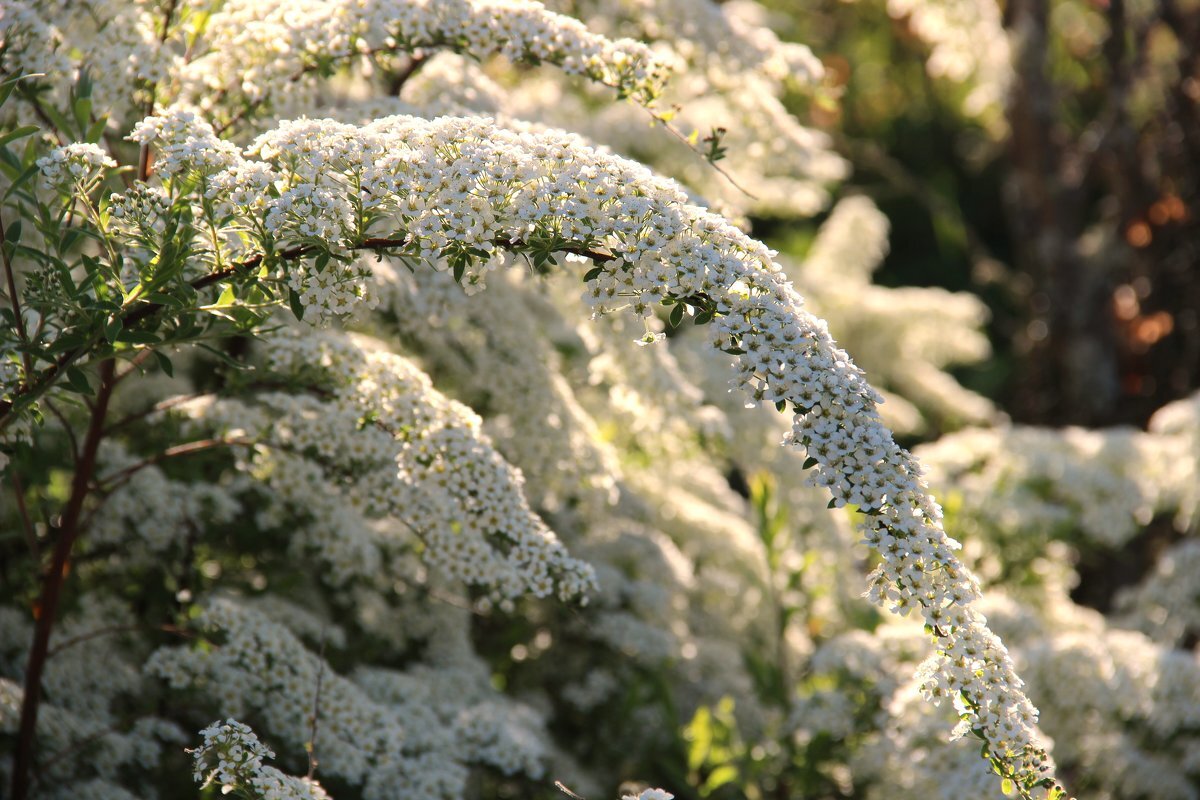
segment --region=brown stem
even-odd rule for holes
[[[102,483],[104,492],[109,493],[130,480],[137,472],[166,460],[206,450],[229,446],[252,446],[258,443],[253,440],[242,438],[233,437],[231,438],[217,438],[194,441],[174,446],[134,464],[114,474],[103,479]]]
[[[50,637],[57,613],[61,591],[67,572],[72,548],[81,530],[79,523],[95,466],[111,394],[115,365],[110,358],[99,365],[100,383],[84,443],[72,480],[71,492],[60,521],[51,566],[45,576],[38,604],[33,642],[25,671],[24,690],[13,768],[10,798],[14,800],[25,800],[28,796],[43,673],[48,654]]]
[[[35,562],[40,564],[41,558],[35,534],[29,514],[25,498],[24,487],[17,470],[14,468],[9,471],[14,493],[18,507],[23,529],[28,545]]]
[[[318,658],[318,668],[309,740],[306,745],[308,764],[307,779],[311,782],[314,778],[319,762],[316,755],[316,746],[318,731],[323,674],[325,665],[325,653],[327,637],[325,629],[322,629],[321,642]]]
[[[188,638],[195,636],[191,631],[168,624],[158,626],[134,625],[120,625],[108,626],[83,633],[57,644],[48,651],[47,658],[52,658],[67,649],[74,646],[93,639],[118,633],[133,632],[144,632],[150,630],[155,630]]]
[[[166,399],[141,411],[133,413],[109,425],[104,432],[106,436],[120,429],[128,426],[157,412],[164,411],[184,403],[207,396],[207,392],[188,395],[180,395]]]
[[[48,399],[45,402],[47,409],[56,417],[63,429],[67,437],[72,458],[72,466],[77,465],[79,460],[79,446],[73,429],[64,415],[53,402]]]
[[[0,232],[3,236],[3,242],[0,246],[5,274],[7,290],[14,318],[14,324],[21,344],[27,348],[29,344],[16,285],[14,272],[7,242],[8,231],[3,222],[2,216],[0,216]],[[23,354],[22,359],[24,369],[22,384],[29,380],[33,370],[31,356],[27,349]]]
[[[390,76],[388,82],[388,94],[394,97],[398,97],[407,82],[420,68],[428,60],[428,56],[423,53],[415,53],[409,57],[405,65]]]

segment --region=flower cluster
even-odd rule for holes
[[[37,164],[46,185],[56,187],[80,185],[87,186],[105,169],[117,166],[116,162],[98,145],[89,143],[74,143],[57,148],[48,155],[38,159]]]
[[[319,739],[314,743],[322,772],[363,787],[363,796],[375,800],[420,796],[447,798],[462,796],[469,763],[489,763],[507,774],[541,775],[545,747],[536,727],[539,715],[516,703],[496,696],[484,664],[453,652],[462,637],[459,625],[449,625],[436,632],[447,639],[446,654],[402,672],[375,668],[344,678],[280,624],[232,599],[211,599],[195,622],[210,643],[202,648],[163,648],[148,661],[146,671],[175,687],[189,687],[218,702],[222,714],[236,717],[251,715],[281,744],[297,753],[311,738],[311,714],[319,712]],[[200,768],[204,776],[215,766],[207,754]],[[232,776],[243,777],[234,764]],[[242,759],[251,748],[243,744]]]
[[[962,387],[944,369],[952,364],[980,362],[991,350],[981,329],[987,317],[986,307],[972,294],[917,287],[886,288],[869,282],[887,251],[888,221],[866,196],[841,199],[822,227],[803,261],[787,269],[815,313],[826,321],[839,342],[868,374],[887,399],[880,412],[892,429],[907,433],[925,430],[930,418],[939,421],[983,423],[995,418],[997,411],[987,399]]]
[[[447,576],[485,589],[493,601],[508,603],[523,594],[581,599],[595,585],[591,567],[573,558],[522,498],[523,477],[496,453],[481,432],[479,417],[433,390],[428,378],[406,359],[370,345],[330,334],[296,333],[271,337],[269,356],[271,370],[309,387],[317,396],[264,392],[255,397],[257,407],[230,400],[191,405],[189,410],[199,421],[264,445],[248,463],[281,502],[312,519],[296,542],[314,548],[333,569],[332,579],[343,581],[351,575],[369,575],[378,569],[381,553],[403,547],[409,530],[423,543],[425,561]],[[392,520],[391,526],[368,525],[368,519]]]
[[[223,795],[235,790],[251,791],[256,800],[328,800],[328,794],[314,781],[308,778],[301,779],[286,775],[272,767],[264,765],[264,760],[274,759],[275,754],[262,744],[249,726],[230,718],[223,723],[215,722],[200,732],[204,740],[200,747],[190,750],[194,763],[194,779],[204,787],[214,783],[221,786]]]
[[[526,82],[526,91],[514,96],[512,113],[521,118],[542,120],[552,125],[579,132],[655,166],[702,194],[714,207],[735,216],[751,211],[811,215],[828,204],[827,184],[845,178],[846,166],[826,134],[805,125],[785,109],[781,99],[789,84],[811,90],[819,87],[825,72],[820,62],[805,45],[781,42],[766,24],[766,11],[755,2],[714,3],[709,0],[652,0],[644,3],[621,0],[571,0],[560,5],[603,32],[633,34],[675,54],[689,69],[669,85],[664,96],[678,110],[671,122],[683,132],[709,137],[719,130],[720,145],[732,156],[719,165],[737,186],[670,137],[645,137],[635,109],[614,106],[597,113],[588,101],[562,89],[551,75],[541,82]]]
[[[373,204],[357,232],[364,247],[378,231],[397,252],[422,260],[446,258],[465,266],[503,250],[604,252],[587,278],[586,294],[596,314],[625,309],[642,318],[666,301],[711,320],[711,342],[717,349],[737,355],[735,382],[756,402],[764,401],[794,410],[791,442],[807,450],[815,483],[831,492],[833,505],[852,504],[864,512],[863,535],[882,560],[870,579],[870,597],[902,613],[917,607],[940,645],[925,682],[932,697],[950,695],[963,704],[963,730],[977,733],[1005,773],[1029,790],[1047,780],[1049,766],[1032,739],[1036,716],[1006,651],[972,607],[979,584],[953,554],[958,545],[942,531],[940,510],[920,480],[921,466],[896,443],[875,410],[880,398],[846,354],[835,346],[824,323],[802,310],[802,301],[767,250],[724,219],[689,204],[680,187],[652,176],[645,167],[593,150],[567,134],[510,133],[483,119],[392,117],[361,128],[325,121],[287,125],[260,137],[253,149],[280,169],[301,152],[321,170],[329,169]]]
[[[650,103],[660,94],[669,65],[642,43],[627,39],[611,40],[593,33],[577,20],[551,12],[533,0],[341,0],[337,2],[240,0],[224,4],[209,20],[204,32],[203,52],[182,70],[183,97],[210,109],[235,87],[245,102],[260,103],[267,99],[284,100],[297,81],[329,61],[367,54],[448,48],[479,58],[495,53],[516,61],[556,63],[568,74],[580,75],[610,87],[642,103]]]

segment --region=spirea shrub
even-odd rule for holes
[[[1194,524],[1195,497],[1184,484],[1154,496],[1116,460],[1093,466],[1088,435],[1044,433],[1046,457],[1009,464],[1001,432],[963,439],[973,461],[930,450],[956,525],[978,536],[961,555],[917,462],[891,431],[996,419],[991,404],[958,385],[943,368],[986,355],[980,304],[961,294],[872,286],[868,277],[886,250],[887,222],[865,197],[842,200],[801,263],[778,255],[736,225],[747,212],[816,213],[846,169],[827,138],[783,110],[785,90],[823,95],[821,64],[805,46],[780,42],[751,3],[568,3],[555,12],[529,0],[45,3],[9,2],[0,12],[4,291],[0,415],[6,591],[0,611],[0,736],[14,756],[0,767],[13,797],[172,797],[213,790],[251,798],[613,796],[1061,796],[1049,747],[1107,792],[1129,779],[1108,758],[1118,746],[1190,748],[1191,718],[1169,712],[1200,671],[1170,648],[1190,630],[1177,566],[1195,559],[1184,547],[1121,603],[1130,629],[1167,607],[1178,625],[1169,636],[1118,631],[1069,603],[1063,575],[1038,570],[1058,546],[1116,542],[1168,506],[1181,529]],[[1131,707],[1105,706],[1092,738],[1069,741],[1077,706],[1054,693],[1078,646],[1131,636],[1173,667],[1153,690],[1139,683],[1148,663],[1121,660],[1090,678],[1104,694],[1118,671],[1144,690]],[[1046,535],[1018,566],[1051,610],[1039,617],[990,568],[1003,537],[978,522],[1009,499],[1086,536]],[[1154,435],[1185,453],[1196,415],[1172,411]],[[888,396],[873,387],[810,306],[843,332]],[[1021,482],[1055,481],[1074,467],[1083,475],[1031,501]],[[1018,668],[1066,722],[1040,720]],[[979,608],[985,602],[1018,609],[1001,617],[1011,653]],[[1181,787],[1197,770],[1187,757],[1162,783]],[[1089,515],[1100,496],[1129,514]],[[1136,736],[1119,723],[1133,713],[1152,731]]]

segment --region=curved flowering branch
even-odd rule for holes
[[[182,69],[180,97],[210,109],[234,87],[244,101],[255,105],[278,95],[302,76],[350,57],[445,47],[477,58],[496,53],[518,62],[550,63],[616,90],[618,94],[648,105],[660,94],[669,66],[644,44],[628,39],[612,40],[592,32],[576,19],[552,12],[532,0],[337,0],[328,3],[321,0],[232,0],[211,17],[206,27],[207,51]]]
[[[942,530],[940,509],[926,490],[919,463],[896,443],[875,410],[880,398],[846,354],[835,346],[823,322],[809,314],[766,248],[721,218],[689,203],[682,189],[638,164],[596,151],[569,134],[514,133],[481,118],[386,118],[360,128],[324,120],[300,120],[263,134],[245,153],[224,142],[205,147],[210,128],[192,117],[150,117],[134,136],[160,147],[160,171],[174,191],[176,175],[198,183],[225,221],[214,240],[242,254],[256,253],[295,294],[302,307],[320,315],[339,314],[368,292],[347,251],[375,237],[402,243],[392,251],[411,262],[444,263],[462,283],[477,282],[502,249],[524,254],[539,268],[565,250],[602,251],[612,257],[585,275],[585,294],[597,314],[623,309],[644,318],[667,304],[673,325],[690,316],[711,326],[713,347],[736,356],[736,383],[756,402],[767,401],[794,413],[791,443],[806,450],[814,482],[831,492],[831,506],[854,505],[863,515],[861,530],[880,560],[870,580],[869,597],[901,614],[917,609],[938,649],[923,670],[925,692],[933,701],[951,697],[962,718],[958,732],[977,735],[997,771],[1026,797],[1045,791],[1057,795],[1048,758],[1035,741],[1036,711],[1025,695],[1008,653],[971,605],[979,595],[978,582],[953,554],[958,545]],[[291,263],[279,256],[297,252]]]

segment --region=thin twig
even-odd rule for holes
[[[730,173],[707,156],[693,144],[690,138],[686,136],[664,116],[658,113],[652,108],[645,106],[641,106],[655,122],[661,125],[720,175],[737,190],[752,200],[759,200],[757,196],[753,194],[734,179]]]
[[[109,435],[114,432],[150,415],[209,395],[209,393],[198,393],[187,395],[179,395],[157,403],[142,411],[131,414],[109,425],[105,430],[105,435]]]
[[[323,675],[325,663],[325,653],[327,637],[327,628],[323,627],[318,657],[318,669],[314,699],[313,711],[311,718],[310,738],[305,747],[308,758],[307,780],[313,781],[319,763],[316,754],[316,745],[320,712],[320,704]]]
[[[252,446],[258,443],[254,440],[235,437],[215,438],[195,441],[171,447],[108,476],[98,482],[103,492],[110,493],[128,481],[139,471],[169,459],[187,455],[206,450],[229,446]]]
[[[5,274],[7,289],[18,337],[25,350],[22,355],[23,372],[22,385],[29,380],[33,370],[31,355],[28,351],[29,342],[23,317],[12,264],[7,240],[8,230],[3,221],[2,214],[0,214],[0,234],[3,238],[0,248]]]
[[[41,559],[34,529],[26,505],[24,488],[17,471],[14,467],[9,472],[26,540],[35,562],[40,564]]]
[[[131,359],[127,368],[115,376],[114,383],[119,383],[140,367],[154,352],[153,348],[147,347],[138,353]]]
[[[57,419],[62,426],[67,436],[71,452],[73,464],[77,464],[79,460],[79,450],[77,440],[73,429],[67,420],[65,416],[49,398],[46,398],[45,404],[48,409]]]
[[[49,649],[47,653],[47,659],[52,658],[68,648],[93,639],[118,633],[153,630],[169,633],[187,638],[194,638],[195,633],[173,625],[165,624],[157,626],[133,625],[118,625],[102,627],[70,638]]]
[[[405,65],[390,76],[388,82],[388,95],[395,97],[399,97],[403,88],[407,82],[421,67],[428,59],[427,55],[422,52],[414,52],[409,58]]]

